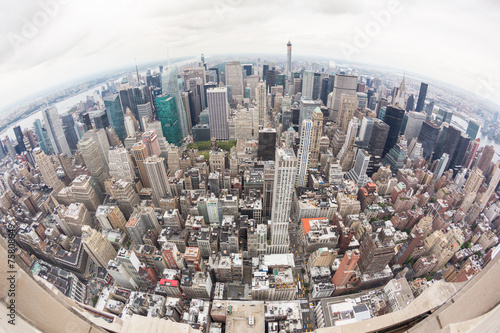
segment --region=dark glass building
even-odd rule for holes
[[[471,139],[467,134],[463,133],[461,133],[458,139],[457,145],[454,153],[451,159],[448,167],[453,169],[455,175],[459,170],[464,163],[465,156]]]
[[[106,112],[111,126],[120,140],[123,141],[127,136],[124,123],[124,113],[121,106],[120,99],[118,94],[113,94],[103,98],[104,103],[106,108]]]
[[[417,113],[418,112],[424,111],[423,110],[425,103],[428,84],[422,82],[420,88],[417,104],[416,109]]]
[[[25,151],[26,151],[26,148],[24,142],[24,136],[20,127],[21,126],[16,126],[13,128],[18,144],[18,148],[20,152]]]
[[[270,161],[275,159],[276,147],[276,136],[277,134],[275,129],[267,128],[265,129],[259,130],[258,149],[258,159],[265,161]]]
[[[473,121],[471,119],[468,123],[468,126],[466,131],[467,135],[472,139],[470,140],[475,140],[479,131],[479,125]]]
[[[387,106],[384,118],[384,122],[390,127],[383,153],[383,157],[393,148],[397,141],[401,128],[405,112],[405,110],[394,106]]]
[[[61,116],[63,129],[66,139],[70,148],[73,153],[77,150],[78,137],[76,133],[74,120],[72,115],[70,114],[65,114],[67,115]]]
[[[423,157],[427,160],[430,158],[434,150],[435,145],[436,145],[439,134],[439,126],[431,121],[427,120],[422,125],[421,131],[418,137],[418,141],[422,143],[423,153]]]
[[[175,144],[176,146],[180,146],[182,142],[182,132],[180,126],[179,116],[176,104],[175,97],[168,95],[156,97],[157,112],[159,120],[160,120],[163,134],[168,143]]]
[[[327,105],[328,98],[328,94],[332,92],[333,92],[334,80],[334,76],[332,75],[330,75],[330,77],[322,79],[321,96],[320,98],[325,106]]]

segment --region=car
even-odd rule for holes
[[[314,303],[310,302],[312,303],[309,303],[310,307],[314,307]]]

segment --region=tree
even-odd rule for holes
[[[304,283],[304,285],[307,289],[309,287],[309,283]]]
[[[303,267],[301,270],[302,274],[305,274],[305,269]]]

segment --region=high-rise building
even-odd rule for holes
[[[309,158],[308,168],[317,168],[319,159],[320,148],[321,138],[323,134],[323,114],[318,107],[314,109],[312,116],[312,127],[311,144]]]
[[[265,83],[262,80],[258,85],[256,89],[257,109],[258,110],[259,126],[261,126],[266,127],[267,111],[267,92]]]
[[[359,132],[359,141],[358,145],[362,148],[368,148],[371,138],[374,125],[374,121],[373,118],[367,116],[363,116]]]
[[[449,168],[451,168],[457,172],[462,167],[466,161],[466,160],[465,156],[470,143],[470,137],[466,134],[461,132],[454,152],[450,159],[449,166]]]
[[[428,85],[428,84],[422,82],[420,87],[420,91],[418,97],[417,105],[416,107],[416,111],[419,112],[423,111],[425,103],[426,96]]]
[[[98,149],[98,151],[103,161],[107,163],[109,162],[108,152],[110,147],[110,146],[107,134],[105,129],[92,129],[85,132],[85,133],[81,139],[82,140],[92,139],[97,145]]]
[[[144,162],[145,169],[151,186],[152,191],[152,195],[155,205],[159,206],[159,200],[166,197],[170,196],[171,192],[170,186],[167,175],[164,162],[164,158],[157,156],[149,156]]]
[[[446,123],[443,123],[441,127],[441,132],[434,150],[433,160],[439,159],[443,153],[447,153],[450,157],[454,154],[458,144],[461,133],[461,131],[453,126]]]
[[[116,179],[122,179],[128,182],[133,182],[135,178],[135,174],[134,167],[132,160],[128,151],[123,147],[115,148],[109,150],[109,172],[110,176]]]
[[[474,161],[475,161],[480,144],[480,140],[479,138],[470,143],[470,144],[467,150],[466,156],[466,160],[464,166],[469,169],[471,168]]]
[[[56,107],[52,107],[44,110],[42,112],[44,122],[50,141],[55,152],[59,154],[66,154],[71,157],[71,151],[65,136],[62,121],[57,111]]]
[[[481,170],[476,167],[474,167],[469,174],[469,175],[463,189],[464,193],[468,195],[475,193],[479,189],[482,184],[484,180],[484,177]]]
[[[122,109],[122,105],[120,101],[120,94],[113,94],[104,97],[103,99],[106,110],[107,115],[111,126],[114,130],[116,134],[122,142],[127,136],[124,121],[124,110]]]
[[[385,147],[388,134],[390,129],[388,124],[377,118],[373,120],[373,128],[371,137],[369,143],[369,151],[372,156],[381,159]]]
[[[36,163],[38,168],[42,174],[42,178],[46,185],[53,188],[56,194],[57,193],[64,188],[64,185],[57,175],[55,166],[52,163],[50,159],[44,152],[44,151],[39,148],[35,148],[33,152]]]
[[[335,76],[333,92],[329,95],[327,108],[328,107],[330,112],[329,116],[331,120],[336,121],[339,111],[341,94],[356,95],[358,81],[358,77],[354,75],[339,74]]]
[[[500,180],[500,162],[498,162],[494,165],[492,173],[492,177],[489,183],[488,187],[486,191],[483,195],[481,199],[480,208],[484,209],[488,203],[491,197],[491,196],[497,187]]]
[[[75,123],[72,115],[71,114],[67,114],[61,117],[63,129],[66,139],[70,148],[72,152],[76,151],[77,147],[78,137],[75,128]]]
[[[353,251],[347,251],[344,255],[343,259],[342,259],[339,267],[334,275],[332,279],[332,282],[338,290],[344,288],[349,284],[353,284],[354,280],[351,280],[355,274],[355,269],[359,259],[360,255],[358,249]]]
[[[466,133],[471,139],[471,140],[475,140],[479,131],[479,125],[475,122],[473,120],[469,120],[467,128]]]
[[[234,100],[241,104],[244,96],[243,81],[243,76],[241,64],[239,61],[232,61],[234,62],[229,62],[225,64],[226,85],[232,86],[232,95]]]
[[[429,160],[433,153],[436,145],[439,134],[439,126],[436,124],[428,120],[426,120],[422,125],[420,133],[418,137],[418,141],[422,143],[423,155],[424,159]]]
[[[295,182],[295,187],[303,187],[307,185],[308,165],[310,161],[310,153],[312,134],[312,120],[308,119],[304,119],[301,125],[300,142],[299,148],[297,152],[297,174]]]
[[[408,114],[408,119],[404,133],[405,139],[406,137],[407,142],[411,142],[412,139],[418,137],[420,133],[422,126],[423,123],[426,119],[426,115],[423,113],[411,111]]]
[[[24,144],[24,136],[22,131],[19,125],[13,128],[16,139],[18,143],[19,150],[22,152],[22,151],[26,151],[26,148]]]
[[[441,157],[438,160],[438,162],[434,172],[436,175],[437,179],[440,179],[442,175],[446,169],[447,166],[449,161],[449,156],[447,153],[443,153]]]
[[[424,235],[422,230],[416,226],[412,231],[407,239],[403,244],[396,255],[393,260],[394,264],[403,265],[404,263],[409,257],[413,252],[416,247],[419,246],[420,242],[423,238]]]
[[[134,188],[135,188],[133,184],[129,182],[125,182],[124,180],[120,180],[116,181],[113,181],[109,189],[110,193],[113,197],[118,203],[119,209],[123,212],[124,216],[128,218],[131,214],[134,208],[140,203],[140,199]]]
[[[297,160],[292,150],[277,149],[276,152],[275,164],[274,185],[273,198],[271,215],[271,243],[268,249],[268,253],[284,253],[288,252],[288,227],[290,220],[291,205],[293,196],[294,182],[297,170]]]
[[[366,174],[370,160],[371,156],[363,149],[358,149],[356,157],[354,166],[347,174],[347,178],[355,182],[358,187],[363,187],[368,181],[368,177]]]
[[[376,232],[370,233],[365,233],[359,249],[360,253],[360,257],[358,261],[358,267],[363,274],[370,274],[380,272],[388,265],[395,255],[394,232],[389,228],[380,228]]]
[[[331,75],[329,77],[323,78],[322,83],[321,92],[321,96],[320,98],[324,105],[326,106],[328,102],[328,95],[333,92],[334,81],[334,77],[335,76]]]
[[[299,132],[300,134],[302,123],[303,121],[307,119],[311,119],[312,117],[313,112],[316,108],[321,106],[321,102],[319,101],[314,101],[309,99],[303,98],[301,98],[299,106],[300,113],[299,120]]]
[[[94,222],[89,212],[84,204],[78,202],[72,203],[67,207],[61,206],[56,210],[57,216],[56,220],[66,235],[70,237],[72,236],[81,237],[82,235],[82,227],[87,226],[94,227]]]
[[[97,208],[95,216],[101,227],[101,229],[120,229],[126,232],[125,224],[127,222],[125,217],[121,211],[118,206],[101,205]]]
[[[399,107],[393,106],[387,106],[384,121],[389,127],[389,131],[384,149],[383,155],[385,155],[393,148],[397,141],[401,128],[405,111],[404,109]]]
[[[117,253],[113,246],[108,239],[99,232],[87,225],[83,225],[81,229],[82,229],[82,243],[85,250],[88,254],[94,263],[102,267],[107,267],[109,261],[114,259]]]
[[[273,128],[265,128],[260,130],[259,129],[258,146],[258,155],[257,153],[258,158],[264,161],[269,161],[274,160],[275,156],[276,142],[276,130]]]
[[[180,94],[179,87],[179,83],[177,73],[177,66],[171,66],[168,71],[165,71],[162,76],[162,91],[165,97],[162,101],[168,101],[166,108],[164,118],[165,116],[165,125],[161,119],[157,104],[157,110],[158,116],[162,122],[162,126],[168,126],[175,127],[173,130],[175,131],[179,130],[181,132],[177,135],[183,138],[189,135],[188,126],[188,122],[187,115],[184,108]],[[173,143],[177,145],[176,141],[179,141],[177,137],[173,131],[169,133],[175,136],[171,137],[176,140],[170,140],[165,132],[168,133],[167,128],[163,127],[164,135],[169,143]],[[173,100],[168,99],[168,95],[173,96]],[[158,97],[155,97],[156,103],[158,102]],[[171,105],[174,101],[175,107]]]
[[[356,95],[341,94],[338,114],[337,119],[337,123],[339,124],[341,132],[344,134],[347,133],[347,129],[351,120],[354,116],[358,103]]]
[[[151,185],[144,165],[144,161],[148,158],[149,154],[147,146],[142,142],[138,142],[131,148],[131,152],[133,156],[138,169],[141,180],[143,186],[149,188]]]
[[[314,79],[314,72],[307,70],[303,72],[302,85],[302,96],[303,98],[312,100],[313,99]]]
[[[227,87],[219,87],[217,88],[209,89],[207,92],[207,96],[209,115],[210,134],[212,138],[216,138],[218,140],[229,140],[229,128],[228,124],[229,106],[227,100]]]
[[[288,77],[288,79],[291,79],[291,59],[292,45],[290,41],[288,41],[287,46],[287,63],[286,74]]]
[[[96,212],[97,208],[102,200],[102,193],[100,189],[98,184],[89,176],[84,175],[80,175],[72,181],[71,190],[72,194],[75,201],[84,204],[90,212]]]
[[[103,160],[99,152],[97,143],[91,138],[87,139],[83,139],[78,142],[78,148],[90,173],[90,175],[96,179],[101,187],[101,190],[104,190],[104,181],[109,178],[109,172],[108,165],[105,160]]]
[[[495,148],[491,145],[486,145],[483,149],[482,153],[477,164],[477,168],[481,170],[483,174],[486,174],[490,166],[495,153]]]
[[[38,118],[33,124],[40,148],[48,155],[52,154],[54,152],[53,149],[47,130],[43,127],[42,123]]]
[[[175,145],[180,146],[184,137],[181,125],[182,125],[181,120],[180,114],[182,110],[180,112],[177,106],[176,97],[169,95],[163,95],[155,98],[157,114],[161,124],[162,130],[163,135],[168,142]],[[187,132],[187,126],[186,129]]]

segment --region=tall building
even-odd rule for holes
[[[314,109],[312,117],[312,127],[311,144],[309,158],[308,168],[317,168],[318,166],[321,138],[323,134],[323,114],[318,107]]]
[[[143,186],[147,188],[151,187],[150,183],[146,169],[144,165],[145,160],[149,157],[148,147],[142,142],[138,142],[131,148],[131,152],[133,156],[138,169],[140,178]]]
[[[374,125],[374,121],[373,118],[367,116],[363,116],[359,132],[359,141],[358,145],[362,148],[368,148],[371,138]]]
[[[33,124],[40,148],[48,155],[52,154],[54,152],[53,149],[52,144],[49,138],[48,132],[47,132],[46,128],[43,127],[42,123],[38,118]]]
[[[89,212],[84,204],[77,202],[71,204],[67,207],[61,206],[58,207],[56,212],[57,216],[56,220],[61,228],[67,236],[72,237],[70,236],[82,237],[82,227],[87,226],[94,227],[94,222]]]
[[[369,143],[369,151],[372,156],[375,157],[381,158],[383,154],[387,139],[388,135],[390,129],[388,124],[379,119],[374,119],[372,134]]]
[[[176,66],[172,66],[169,70],[164,72],[162,76],[162,92],[166,97],[162,100],[168,99],[168,95],[174,98],[171,102],[175,102],[175,112],[173,106],[168,103],[165,117],[171,114],[171,118],[165,119],[166,123],[170,124],[170,126],[175,126],[176,131],[178,127],[180,131],[179,137],[183,138],[189,135],[187,115],[183,105],[179,90],[179,85]],[[165,126],[163,129],[164,135],[169,143],[174,143],[179,140],[170,140],[165,133],[166,129]],[[164,122],[161,120],[157,104],[157,110],[158,116],[162,122],[162,127]],[[178,123],[176,124],[174,119],[175,117]],[[176,114],[174,118],[174,112]]]
[[[364,187],[368,181],[368,177],[366,174],[370,160],[371,156],[363,149],[359,149],[358,148],[354,166],[347,174],[347,178],[355,182],[358,187]]]
[[[467,150],[466,157],[466,161],[464,162],[464,166],[469,170],[472,166],[473,162],[475,161],[480,144],[480,140],[479,138],[470,143],[470,144]]]
[[[89,176],[84,175],[80,175],[72,182],[71,189],[72,194],[75,201],[84,204],[89,211],[94,212],[98,209],[97,208],[102,200],[102,193],[100,189],[98,184]]]
[[[477,164],[477,168],[481,170],[483,174],[486,174],[490,166],[495,153],[495,148],[491,145],[486,145],[483,149],[482,153]]]
[[[436,175],[437,179],[440,179],[446,169],[447,166],[449,161],[449,156],[447,153],[443,153],[441,157],[438,159],[438,163],[434,172]]]
[[[343,259],[342,259],[339,267],[334,275],[332,279],[332,282],[338,290],[344,288],[349,284],[352,284],[354,281],[351,280],[354,275],[355,277],[355,269],[359,259],[360,255],[358,249],[353,251],[347,251],[344,255]]]
[[[397,141],[401,128],[405,111],[404,109],[399,107],[393,106],[387,106],[384,121],[389,127],[389,133],[388,133],[383,155],[385,155],[393,148]]]
[[[363,274],[370,274],[380,272],[388,265],[395,255],[394,232],[389,228],[380,228],[376,232],[370,233],[365,233],[364,237],[360,245],[359,252],[360,250],[360,257],[358,263],[358,267]]]
[[[44,110],[42,112],[44,122],[50,141],[55,152],[59,154],[65,154],[71,157],[71,151],[65,136],[62,121],[57,111],[56,107],[52,107]]]
[[[288,227],[290,220],[291,205],[293,196],[294,182],[297,170],[297,160],[292,150],[276,149],[274,186],[271,216],[271,243],[268,249],[268,253],[284,253],[288,252]]]
[[[420,87],[420,91],[418,97],[417,105],[416,107],[416,111],[419,112],[423,111],[425,103],[426,96],[428,85],[428,84],[422,82]]]
[[[96,230],[85,224],[82,228],[82,243],[85,250],[88,254],[94,263],[101,267],[106,268],[109,261],[114,259],[116,257],[117,253],[113,246],[106,237]]]
[[[303,72],[302,87],[302,96],[303,98],[312,100],[313,98],[314,78],[314,72],[307,70]]]
[[[119,139],[123,142],[127,135],[124,122],[124,110],[122,109],[122,105],[120,101],[120,94],[112,94],[103,98],[104,104],[106,108],[106,113],[108,117],[111,126],[114,130]]]
[[[312,117],[313,112],[316,108],[321,106],[321,102],[319,101],[314,101],[309,99],[303,98],[301,98],[299,106],[299,110],[300,114],[299,117],[299,132],[300,134],[302,123],[303,121],[307,119],[311,119]]]
[[[101,229],[120,229],[126,232],[125,224],[127,222],[125,217],[119,208],[116,206],[100,205],[97,209],[95,216],[101,227]]]
[[[67,114],[61,117],[63,129],[66,139],[70,148],[72,152],[76,151],[77,147],[78,137],[75,128],[75,123],[72,114]]]
[[[341,94],[356,95],[357,91],[358,77],[353,75],[339,74],[335,76],[333,92],[329,95],[327,108],[328,107],[330,111],[329,116],[331,120],[336,121],[339,111]]]
[[[47,186],[52,187],[57,194],[63,187],[64,189],[64,185],[57,175],[55,166],[52,163],[50,159],[44,152],[44,151],[39,148],[35,148],[33,152],[36,164],[42,175],[43,180]]]
[[[258,153],[257,155],[260,160],[266,161],[270,161],[274,160],[275,156],[276,142],[276,129],[272,128],[265,128],[260,130],[259,129],[258,146]]]
[[[492,173],[492,177],[489,183],[488,187],[486,191],[482,196],[480,205],[481,209],[485,208],[489,201],[491,196],[497,187],[500,180],[500,162],[497,162],[494,166]]]
[[[259,122],[259,126],[266,127],[267,111],[267,92],[265,83],[262,80],[258,85],[256,89],[257,108],[258,112]]]
[[[301,127],[300,139],[300,143],[299,148],[297,152],[297,173],[295,183],[295,187],[303,187],[307,185],[307,178],[310,159],[310,153],[312,134],[312,120],[308,119],[303,120]]]
[[[474,167],[469,174],[464,186],[464,190],[463,190],[466,195],[470,195],[476,193],[482,184],[484,180],[484,177],[481,170],[476,167]]]
[[[334,77],[335,76],[331,75],[329,77],[323,78],[322,82],[321,93],[321,100],[325,106],[328,104],[328,95],[333,92],[334,81]]]
[[[120,148],[109,149],[109,172],[110,176],[116,179],[122,179],[128,182],[133,182],[135,178],[135,174],[134,167],[132,160],[128,151],[123,147],[118,147]]]
[[[157,114],[161,124],[162,130],[163,135],[168,142],[175,145],[180,146],[184,137],[183,134],[181,118],[180,114],[183,110],[179,110],[177,104],[175,96],[167,95],[163,95],[155,98]],[[186,129],[187,132],[187,126]]]
[[[287,46],[287,63],[286,74],[288,77],[288,79],[291,79],[291,59],[292,45],[290,41],[288,41]]]
[[[144,162],[145,169],[151,186],[153,199],[155,205],[159,206],[159,200],[166,197],[171,195],[171,191],[164,162],[164,158],[156,156],[149,156]]]
[[[420,133],[422,126],[423,123],[426,119],[426,115],[423,113],[411,111],[408,114],[408,119],[404,133],[405,139],[406,137],[407,142],[411,142],[412,139],[418,137]]]
[[[13,128],[18,144],[19,149],[22,153],[22,151],[26,151],[26,148],[24,144],[24,136],[20,126],[16,126]]]
[[[422,125],[420,133],[418,137],[418,141],[422,143],[423,155],[424,159],[429,160],[433,154],[437,141],[439,134],[439,126],[431,121],[426,120]]]
[[[467,128],[466,133],[472,139],[470,140],[475,140],[479,131],[479,125],[475,122],[473,120],[469,120]]]
[[[438,141],[434,150],[433,160],[439,159],[443,153],[447,153],[451,157],[452,157],[456,149],[461,135],[461,131],[453,126],[443,122],[440,137],[439,135]]]
[[[469,136],[468,135],[464,133],[460,133],[456,147],[454,152],[450,159],[449,166],[449,167],[458,172],[458,168],[459,169],[465,164],[466,160],[466,153],[469,146],[471,140]]]
[[[423,232],[420,228],[416,227],[412,231],[407,239],[403,244],[395,256],[393,260],[394,264],[403,265],[406,260],[408,259],[415,249],[420,243],[424,236]]]
[[[219,87],[217,88],[209,89],[207,92],[207,96],[209,115],[210,134],[212,138],[216,138],[218,140],[229,140],[229,128],[228,124],[229,106],[227,100],[227,87]]]
[[[354,116],[358,103],[356,95],[341,94],[337,122],[339,124],[341,132],[344,134],[347,133],[347,129],[351,120]]]
[[[225,64],[226,85],[232,86],[232,95],[234,100],[241,104],[243,100],[244,95],[243,82],[243,76],[241,64],[239,61],[232,61],[234,62],[229,62]]]
[[[90,173],[90,175],[96,179],[101,187],[101,190],[104,190],[104,183],[109,177],[109,171],[108,166],[105,160],[104,161],[99,153],[97,144],[92,138],[80,140],[78,144],[78,148]]]

